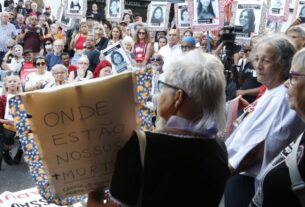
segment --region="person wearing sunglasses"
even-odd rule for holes
[[[295,144],[291,143],[279,153],[267,168],[261,175],[259,178],[259,184],[255,195],[251,203],[250,207],[287,206],[299,207],[303,206],[296,195],[297,195],[292,189],[288,166],[290,166],[291,160],[290,160],[292,149]],[[293,58],[289,76],[289,80],[286,81],[285,85],[288,89],[289,105],[291,109],[295,110],[304,123],[305,121],[305,65],[304,61],[305,57],[305,49],[302,49],[295,54]],[[305,158],[304,154],[305,142],[305,132],[303,129],[303,134],[298,149],[299,154],[297,157],[298,169],[303,181],[305,177]],[[296,140],[292,141],[295,143]]]
[[[149,33],[147,29],[143,27],[143,28],[138,29],[135,38],[134,50],[134,54],[136,62],[140,65],[146,65],[146,64],[151,56],[153,51],[153,48],[151,43],[150,42],[150,37]]]
[[[195,47],[196,41],[194,37],[184,37],[181,42],[181,45],[180,46],[183,53],[189,52],[190,51],[194,49],[195,49]]]
[[[141,163],[140,146],[137,135],[133,135],[122,149],[118,151],[114,172],[111,181],[110,190],[111,198],[127,206],[218,206],[222,197],[226,181],[229,176],[229,172],[227,160],[227,154],[222,141],[217,137],[217,132],[223,130],[225,126],[225,81],[222,62],[216,57],[197,49],[178,57],[171,63],[163,81],[159,81],[159,93],[157,103],[158,114],[165,122],[161,129],[153,132],[145,132],[146,140],[146,150],[144,158],[144,168]],[[89,199],[90,207],[94,204],[94,193],[89,193]]]
[[[25,91],[31,91],[41,89],[43,89],[48,83],[53,82],[54,82],[54,79],[51,72],[47,71],[47,61],[45,57],[41,56],[38,56],[34,59],[33,64],[36,69],[36,71],[28,74],[26,78],[25,87]]]

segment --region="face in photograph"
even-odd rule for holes
[[[115,52],[112,53],[111,56],[112,63],[115,65],[119,65],[124,62],[124,58],[123,57],[120,53],[115,51]]]
[[[303,6],[300,11],[299,16],[304,17],[305,17],[305,6]]]
[[[197,15],[198,21],[206,20],[210,20],[214,18],[215,16],[215,14],[211,0],[200,0],[198,1],[197,10]]]
[[[111,0],[110,3],[110,15],[115,15],[119,14],[120,4],[120,2],[116,0]]]
[[[245,33],[249,33],[254,32],[255,28],[255,19],[254,10],[252,9],[243,9],[240,14],[239,18],[240,26],[244,27],[243,28],[243,32]]]
[[[164,15],[162,7],[158,6],[153,10],[151,21],[151,23],[155,24],[159,24],[159,26],[162,22],[163,24],[164,19]]]
[[[181,23],[189,23],[189,14],[187,8],[183,8],[182,10],[181,8],[181,14],[180,12],[181,16]]]

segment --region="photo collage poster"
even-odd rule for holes
[[[78,19],[83,19],[81,18],[85,17],[87,9],[87,0],[65,0],[65,8],[64,8],[66,11],[65,15],[68,17],[70,17]]]
[[[151,31],[162,31],[167,30],[168,26],[169,16],[170,7],[170,3],[164,2],[151,2],[148,7],[147,15],[147,19],[148,27]]]
[[[289,0],[271,0],[268,12],[268,18],[266,19],[276,22],[280,22],[287,21],[289,14],[289,10],[290,4]]]
[[[188,4],[186,3],[179,3],[175,5],[175,17],[177,26],[180,30],[184,30],[189,29],[191,25],[190,22],[190,16],[188,10]]]
[[[246,0],[240,0],[237,5],[234,23],[235,26],[241,26],[242,30],[243,31],[237,32],[237,37],[240,38],[249,38],[253,35],[258,34],[264,30],[265,28],[265,17],[262,15],[265,14],[263,10],[264,9],[264,5],[262,0],[252,1],[250,2]],[[261,27],[262,22],[263,23],[263,27]]]
[[[106,19],[110,21],[118,21],[122,20],[122,19],[124,12],[124,0],[106,0],[106,8],[105,6]]]
[[[190,18],[192,30],[195,31],[203,31],[214,30],[222,28],[224,24],[224,7],[225,1],[223,0],[189,0],[187,1],[188,5],[188,10]]]
[[[57,13],[57,17],[59,26],[65,30],[67,30],[71,28],[72,28],[73,24],[73,19],[70,17],[66,15],[66,10],[64,6],[65,5],[61,5],[58,9]]]
[[[112,65],[112,70],[113,74],[121,73],[122,72],[127,70],[129,65],[131,65],[131,62],[122,45],[119,42],[115,44],[107,47],[105,50],[101,51],[107,61],[108,60]]]

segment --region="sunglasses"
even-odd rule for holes
[[[159,58],[151,58],[150,60],[151,62],[160,61],[163,59]]]
[[[9,71],[7,73],[6,71],[6,76],[11,76],[18,75],[18,73],[17,72]]]
[[[36,66],[45,66],[47,64],[44,62],[38,62],[37,61]]]

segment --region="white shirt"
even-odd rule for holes
[[[287,89],[284,85],[281,85],[276,88],[266,91],[264,95],[258,100],[254,111],[247,116],[242,122],[233,132],[226,142],[229,158],[229,162],[232,167],[236,169],[247,153],[264,140],[264,155],[262,164],[249,169],[245,174],[254,177],[258,175],[259,171],[264,169],[283,148],[296,138],[298,134],[304,131],[305,125],[298,117],[295,111],[289,108],[288,102]]]
[[[26,78],[25,87],[26,89],[32,86],[37,84],[37,82],[41,81],[41,80],[49,82],[47,83],[51,82],[54,82],[54,79],[51,72],[47,71],[46,70],[44,74],[38,74],[37,72],[33,72],[29,74],[28,75]]]
[[[163,58],[164,61],[163,70],[165,72],[167,71],[172,61],[173,61],[178,58],[181,54],[182,56],[182,51],[180,47],[180,44],[177,44],[171,47],[170,47],[168,43],[167,45],[163,47],[160,49],[158,54],[160,54]]]

